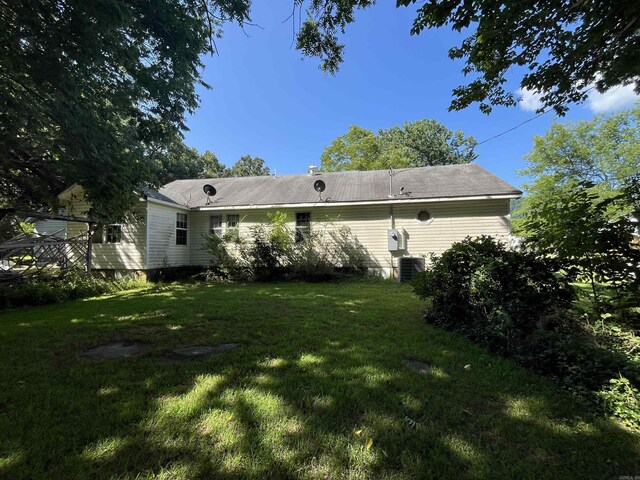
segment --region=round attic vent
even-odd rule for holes
[[[421,222],[427,222],[431,219],[431,215],[428,211],[424,210],[421,211],[417,213],[417,219]]]

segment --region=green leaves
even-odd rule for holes
[[[537,208],[540,203],[552,198],[561,197],[567,193],[571,185],[587,182],[591,184],[589,190],[594,196],[594,200],[614,197],[620,194],[625,183],[635,174],[640,171],[640,106],[608,117],[597,116],[593,120],[562,124],[555,123],[544,136],[535,137],[533,150],[525,156],[528,166],[521,174],[533,177],[531,182],[525,186],[527,193],[520,210],[516,212],[519,216]],[[614,204],[610,204],[605,212],[608,217],[613,218],[631,213],[633,208],[629,202],[624,202],[620,199]],[[515,222],[514,227],[519,234],[531,234],[520,222]]]
[[[436,120],[426,119],[414,122],[410,122],[384,130],[379,130],[377,135],[370,131],[357,126],[350,126],[348,132],[334,140],[324,151],[321,157],[321,168],[326,171],[359,170],[369,170],[393,168],[404,168],[465,163],[473,161],[477,156],[473,150],[477,143],[473,137],[465,137],[462,131],[452,131]]]
[[[270,171],[262,158],[256,157],[252,157],[249,155],[244,155],[233,165],[226,176],[234,177],[263,176],[269,175]]]
[[[528,240],[529,247],[541,253],[547,253],[567,265],[569,271],[575,271],[578,276],[591,284],[592,292],[591,300],[596,311],[601,311],[605,303],[621,305],[626,293],[637,295],[640,276],[640,251],[632,245],[634,224],[626,214],[611,218],[609,211],[620,211],[620,205],[628,204],[628,191],[613,197],[601,198],[590,184],[570,184],[568,189],[554,196],[541,199],[526,215],[524,223],[525,229],[532,233]],[[614,290],[616,298],[607,300],[602,294],[603,283]]]
[[[155,154],[159,144],[166,151],[184,125],[184,114],[194,111],[198,104],[195,86],[202,82],[200,56],[214,49],[209,37],[218,34],[219,18],[242,22],[248,18],[249,1],[184,1],[126,2],[107,0],[99,2],[37,0],[29,3],[6,0],[0,10],[0,52],[0,97],[4,100],[0,115],[0,196],[11,199],[12,204],[36,206],[54,202],[56,193],[73,183],[82,183],[98,217],[117,218],[136,201],[135,190],[140,184],[154,181],[157,158]]]

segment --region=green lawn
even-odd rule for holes
[[[427,326],[420,318],[421,301],[405,286],[359,283],[321,284],[296,283],[268,285],[175,285],[37,308],[0,313],[0,477],[12,478],[375,478],[588,478],[609,479],[640,474],[640,437],[624,430],[611,421],[591,418],[576,400],[562,393],[552,384],[449,333]],[[117,340],[136,340],[151,343],[152,350],[141,358],[98,362],[81,359],[77,354],[96,345]],[[190,362],[175,362],[164,355],[174,347],[240,342],[243,347],[224,354]],[[420,359],[433,365],[428,374],[419,374],[406,366],[407,359]]]

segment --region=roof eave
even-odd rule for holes
[[[387,199],[363,201],[333,201],[335,202],[324,201],[301,203],[270,204],[250,205],[207,205],[191,207],[191,211],[255,210],[264,210],[282,208],[310,208],[321,207],[375,205],[414,204],[415,203],[434,203],[456,201],[491,200],[500,199],[516,199],[522,197],[522,192],[512,192],[514,193],[487,195],[450,197],[398,199]]]

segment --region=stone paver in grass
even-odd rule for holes
[[[408,366],[415,371],[421,374],[425,374],[429,373],[433,366],[429,363],[420,360],[414,359],[408,359],[406,362],[407,366]]]
[[[184,347],[172,350],[168,355],[171,358],[175,360],[188,360],[206,357],[217,354],[225,353],[237,348],[242,344],[236,343],[225,343],[227,344],[196,346],[192,346]]]
[[[151,349],[151,345],[139,342],[116,342],[108,344],[100,345],[81,353],[80,352],[80,357],[97,361],[121,359],[136,357],[145,353]]]

